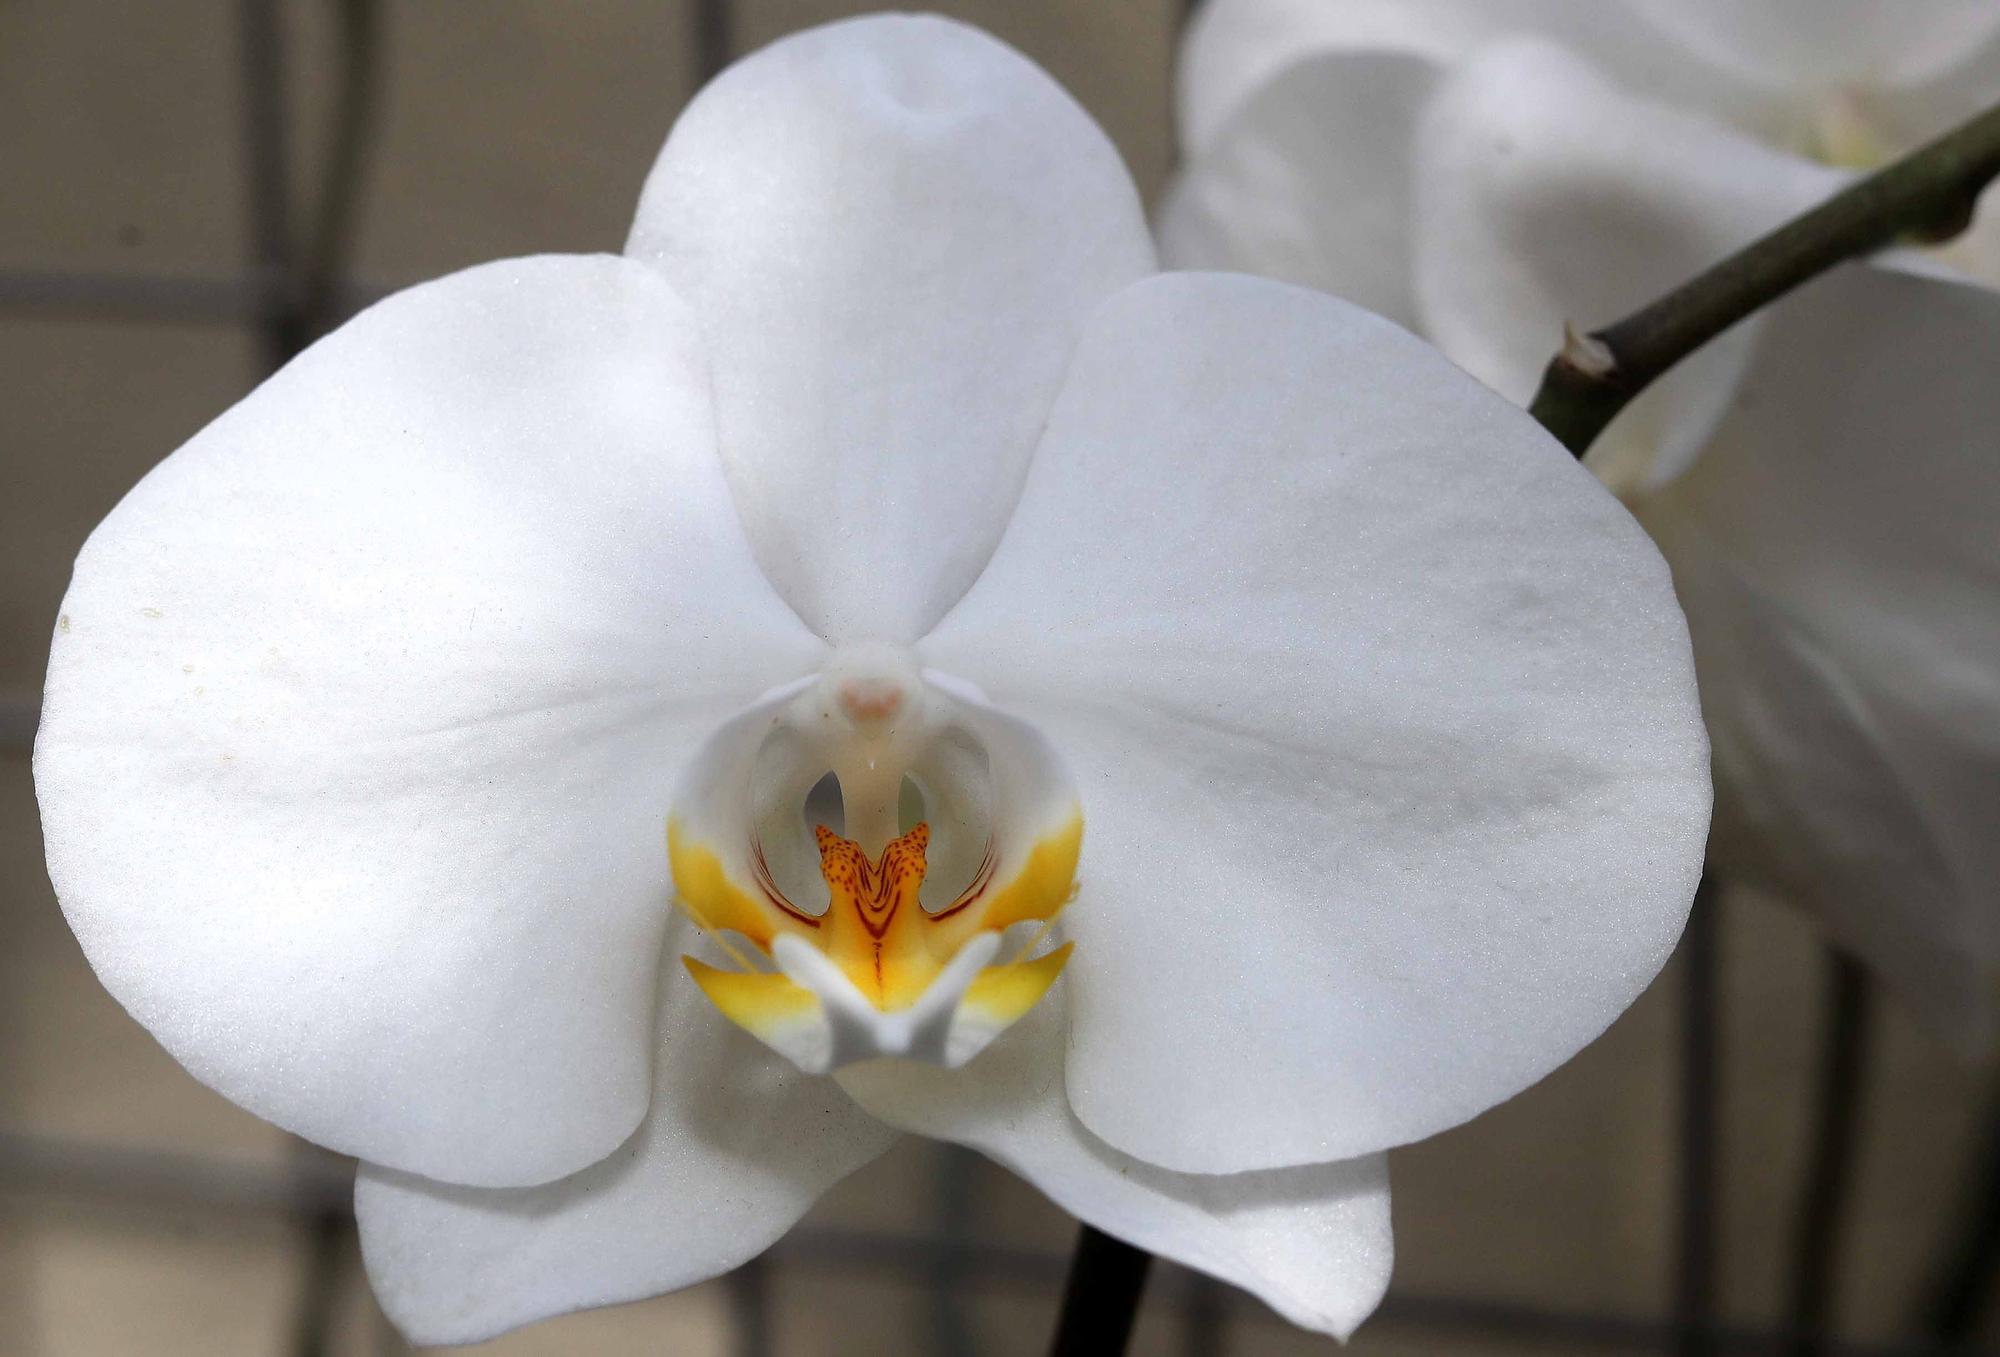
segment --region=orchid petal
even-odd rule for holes
[[[654,972],[669,890],[660,833],[675,767],[742,695],[813,663],[820,647],[760,577],[736,523],[715,455],[704,368],[689,313],[652,271],[604,256],[525,259],[482,267],[393,296],[320,342],[164,462],[107,518],[84,547],[56,630],[35,767],[51,876],[73,929],[107,987],[199,1078],[262,1116],[338,1150],[455,1181],[500,1185],[545,1181],[597,1160],[627,1136],[645,1109]]]
[[[1423,57],[1393,52],[1357,52],[1294,64],[1257,90],[1208,148],[1189,162],[1162,203],[1157,229],[1164,264],[1179,269],[1226,267],[1332,292],[1411,328],[1419,323],[1412,288],[1412,204],[1415,131],[1422,108],[1440,78],[1441,67]]]
[[[1009,533],[981,581],[924,645],[936,665],[980,676],[995,700],[1041,728],[1074,770],[1089,828],[1072,908],[1070,1095],[1086,1126],[1123,1151],[1180,1172],[1234,1172],[1359,1156],[1441,1130],[1512,1094],[1570,1056],[1630,1002],[1672,950],[1698,875],[1709,800],[1706,756],[1684,626],[1660,557],[1631,518],[1537,426],[1394,325],[1312,292],[1230,275],[1163,275],[1108,303],[1080,347]]]
[[[1345,1339],[1374,1309],[1387,1287],[1393,1255],[1386,1160],[1380,1156],[1293,1169],[1214,1176],[1178,1174],[1127,1156],[1101,1141],[1075,1118],[1062,1087],[1062,998],[1058,990],[1006,1033],[970,1067],[960,1072],[885,1060],[848,1068],[837,1080],[870,1113],[903,1130],[970,1146],[1012,1170],[1076,1217],[1131,1244],[1250,1290],[1291,1322]]]
[[[1195,10],[1180,53],[1176,90],[1180,137],[1190,157],[1206,154],[1244,107],[1295,66],[1328,57],[1382,55],[1434,69],[1456,59],[1493,34],[1524,5],[1500,1],[1506,17],[1479,0],[1214,0]],[[1345,73],[1349,68],[1334,62],[1325,68],[1330,77]],[[1328,131],[1345,137],[1343,130],[1329,123]]]
[[[1470,372],[1524,405],[1568,325],[1581,332],[1608,323],[1679,283],[1839,188],[1841,176],[1669,107],[1625,95],[1577,57],[1544,43],[1518,41],[1495,46],[1462,66],[1434,99],[1419,134],[1416,288],[1426,334]],[[1601,439],[1592,464],[1618,489],[1663,484],[1692,462],[1727,407],[1754,340],[1754,319],[1712,341],[1634,402]]]
[[[1778,305],[1736,408],[1693,473],[1638,509],[1671,561],[1688,607],[1715,753],[1718,794],[1716,853],[1724,867],[1824,915],[1835,934],[1886,974],[1968,1048],[1992,1037],[1991,968],[2000,962],[2000,925],[1991,906],[2000,863],[2000,625],[2000,463],[1992,456],[2000,403],[1991,363],[2000,350],[2000,293],[1978,285],[1855,265],[1817,282]]]
[[[724,463],[760,563],[801,616],[827,639],[915,640],[975,578],[1001,534],[1078,330],[1097,302],[1154,267],[1138,197],[1112,145],[1073,100],[1027,59],[975,30],[938,18],[871,17],[810,30],[776,43],[725,72],[692,103],[675,128],[647,183],[626,252],[661,270],[694,304],[711,348]]]
[[[859,1109],[831,1080],[803,1075],[728,1023],[674,966],[666,971],[659,1005],[657,1071],[651,1112],[634,1136],[611,1157],[563,1180],[528,1189],[460,1188],[364,1164],[357,1180],[356,1211],[368,1272],[384,1311],[418,1344],[477,1342],[536,1319],[672,1291],[724,1273],[758,1254],[783,1235],[828,1187],[887,1151],[897,1134]]]
[[[1875,0],[1629,0],[1630,8],[1698,58],[1735,75],[1768,86],[1814,89],[1846,84],[1898,85],[1937,78],[1968,60],[2000,31],[2000,7],[1987,0],[1899,0],[1894,5]]]
[[[1177,86],[1177,110],[1182,141],[1192,157],[1204,156],[1225,137],[1241,137],[1249,130],[1229,128],[1266,86],[1298,66],[1340,56],[1399,58],[1435,68],[1456,62],[1483,45],[1511,35],[1539,34],[1609,66],[1638,87],[1702,102],[1739,94],[1740,78],[1722,78],[1632,20],[1619,4],[1579,4],[1574,0],[1208,0],[1195,13],[1182,48]],[[1322,69],[1333,79],[1348,68],[1330,62]],[[1349,105],[1347,95],[1329,91],[1330,100]],[[1343,138],[1349,133],[1329,123],[1328,133]]]

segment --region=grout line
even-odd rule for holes
[[[264,272],[252,270],[238,276],[178,276],[58,270],[0,268],[0,310],[82,317],[196,324],[266,324],[273,309],[272,296],[279,290]],[[342,319],[397,289],[393,285],[348,283],[339,290],[335,311]]]
[[[281,1212],[305,1217],[350,1209],[351,1161],[319,1150],[279,1164],[0,1131],[0,1188],[137,1199],[180,1207]],[[767,1254],[774,1264],[832,1271],[875,1271],[906,1279],[935,1269],[941,1253],[950,1253],[969,1286],[1056,1289],[1068,1266],[1064,1256],[1038,1249],[842,1228],[805,1226],[791,1232]],[[1373,1321],[1380,1326],[1488,1334],[1658,1352],[1676,1335],[1675,1325],[1660,1319],[1548,1309],[1518,1302],[1391,1291]],[[1775,1330],[1724,1326],[1711,1331],[1720,1352],[1764,1353],[1788,1335]],[[1834,1343],[1826,1350],[1834,1357],[1925,1357],[1937,1350],[1921,1342]],[[1158,1277],[1163,1302],[1184,1307],[1197,1286],[1194,1274],[1172,1267]],[[1239,1291],[1221,1288],[1228,1312],[1239,1320],[1277,1324],[1277,1317]],[[1989,1350],[1965,1349],[1963,1357],[1997,1357]]]

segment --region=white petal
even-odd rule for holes
[[[1892,85],[1934,78],[1966,61],[2000,30],[2000,7],[1987,0],[1802,0],[1628,0],[1634,10],[1695,55],[1725,71],[1770,86],[1790,86],[1809,91],[1842,84]]]
[[[1411,327],[1418,323],[1413,290],[1412,204],[1415,130],[1421,110],[1440,77],[1440,66],[1421,56],[1393,52],[1340,53],[1290,66],[1259,89],[1177,178],[1160,210],[1157,227],[1163,263],[1172,268],[1229,268],[1330,291]]]
[[[1374,1309],[1387,1288],[1393,1257],[1386,1159],[1380,1156],[1300,1168],[1212,1176],[1179,1174],[1133,1159],[1099,1140],[1075,1118],[1064,1092],[1062,1072],[1062,986],[971,1065],[960,1072],[885,1060],[848,1068],[838,1080],[862,1107],[904,1130],[973,1147],[1014,1171],[1072,1214],[1118,1238],[1251,1291],[1291,1322],[1345,1339]]]
[[[1208,152],[1229,122],[1270,83],[1300,63],[1338,55],[1402,57],[1432,68],[1455,59],[1490,35],[1499,21],[1491,4],[1472,0],[1211,0],[1195,10],[1180,53],[1176,91],[1181,141],[1191,156]],[[1348,68],[1330,63],[1324,70],[1334,80]],[[1345,135],[1337,125],[1329,125],[1330,133]]]
[[[2000,89],[2000,5],[1989,9],[1994,21],[1983,42],[1971,44],[1956,63],[1922,80],[1863,91],[1857,96],[1862,110],[1878,122],[1892,152],[1910,149],[1962,122],[1993,102],[1996,89]],[[1985,196],[1987,216],[1991,217],[2000,198],[1990,187]],[[1986,274],[1987,281],[2000,282],[2000,274]],[[1997,264],[2000,256],[1988,255]]]
[[[1650,979],[1677,937],[1700,865],[1708,805],[1706,757],[1684,627],[1661,559],[1626,513],[1533,423],[1394,326],[1321,295],[1229,275],[1169,275],[1128,290],[1102,312],[1080,350],[1008,536],[982,580],[925,645],[938,664],[979,675],[995,699],[1040,726],[1075,771],[1088,831],[1072,908],[1070,1095],[1087,1126],[1125,1151],[1181,1171],[1232,1171],[1355,1157],[1431,1133],[1477,1113],[1541,1076],[1601,1030]]]
[[[517,1326],[583,1308],[619,1303],[679,1289],[728,1271],[776,1242],[831,1185],[882,1154],[896,1134],[861,1110],[829,1079],[804,1075],[729,1024],[676,966],[666,967],[659,1017],[657,1075],[652,1111],[635,1135],[608,1159],[561,1181],[529,1189],[458,1188],[364,1164],[357,1180],[356,1210],[368,1272],[385,1311],[412,1341],[422,1344],[477,1342]]]
[[[1736,409],[1693,473],[1640,510],[1671,559],[1688,607],[1715,746],[1719,791],[1717,847],[1727,865],[1826,917],[1837,935],[1901,984],[1913,1001],[1969,1046],[1991,1035],[1991,968],[2000,961],[2000,919],[1992,887],[2000,872],[2000,550],[2000,461],[1993,457],[2000,399],[1992,364],[2000,349],[2000,292],[1881,268],[1849,267],[1813,285],[1778,307]]]
[[[1704,101],[1728,93],[1722,81],[1630,19],[1618,4],[1579,4],[1574,0],[1207,0],[1196,12],[1181,51],[1176,94],[1182,143],[1194,156],[1206,153],[1224,133],[1225,127],[1269,84],[1299,65],[1338,55],[1403,57],[1434,67],[1456,62],[1481,45],[1511,34],[1540,34],[1609,64],[1641,85]],[[1330,63],[1323,70],[1335,79],[1344,68]]]
[[[997,542],[1082,320],[1102,297],[1154,267],[1137,195],[1113,147],[1086,114],[1038,68],[992,38],[944,19],[876,16],[807,31],[775,44],[724,73],[683,114],[647,182],[627,252],[661,269],[696,305],[710,348],[726,466],[761,564],[802,617],[829,639],[915,640],[964,592]]]
[[[1467,369],[1515,401],[1526,403],[1568,323],[1583,331],[1608,323],[1674,286],[1837,189],[1842,177],[1672,108],[1625,95],[1577,58],[1545,43],[1511,42],[1489,50],[1460,68],[1429,108],[1418,136],[1416,286],[1424,332]],[[1683,363],[1620,416],[1592,456],[1614,484],[1656,485],[1685,469],[1711,433],[1746,362],[1755,322],[1742,324]]]
[[[337,1150],[454,1180],[499,1185],[547,1180],[596,1160],[627,1136],[645,1108],[654,971],[668,894],[662,835],[669,781],[706,728],[784,670],[810,664],[819,647],[756,572],[716,462],[704,371],[687,311],[651,271],[614,256],[529,259],[490,265],[396,295],[321,342],[169,458],[127,497],[84,546],[55,636],[35,767],[51,874],[69,920],[107,987],[198,1077],[259,1114]]]

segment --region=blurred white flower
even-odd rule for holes
[[[264,1117],[365,1160],[356,1202],[370,1271],[389,1312],[419,1341],[449,1341],[706,1279],[758,1252],[900,1129],[975,1145],[1109,1232],[1249,1288],[1298,1323],[1345,1334],[1380,1298],[1391,1256],[1383,1150],[1470,1118],[1564,1061],[1633,999],[1671,950],[1698,872],[1709,794],[1690,652],[1664,564],[1630,516],[1531,422],[1401,330],[1329,297],[1241,276],[1158,276],[1135,192],[1106,138],[1050,80],[1007,47],[947,21],[877,18],[803,33],[731,68],[686,110],[647,184],[625,255],[507,260],[400,293],[322,341],[159,466],[90,538],[57,627],[36,762],[52,879],[103,982],[197,1075]]]
[[[1401,320],[1511,399],[1528,400],[1567,320],[1584,330],[1610,322],[1834,192],[1851,166],[1884,158],[1969,116],[2000,89],[2000,7],[1980,0],[1554,3],[1550,0],[1219,0],[1204,8],[1183,52],[1182,122],[1191,162],[1161,213],[1162,252],[1170,266],[1241,268],[1335,292]],[[1728,880],[1811,909],[1948,1034],[1972,1048],[1992,1037],[1991,975],[2000,951],[2000,655],[2000,463],[1992,432],[2000,424],[1998,212],[1989,205],[1971,242],[1933,256],[1903,252],[1834,273],[1724,336],[1676,369],[1609,428],[1588,462],[1631,505],[1670,558],[1694,638],[1718,784],[1714,856]]]

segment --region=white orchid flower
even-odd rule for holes
[[[654,1294],[719,1274],[777,1239],[823,1190],[908,1131],[976,1146],[1109,1232],[1251,1289],[1296,1322],[1343,1335],[1380,1299],[1391,1257],[1384,1150],[1460,1122],[1536,1080],[1600,1031],[1647,983],[1675,943],[1697,875],[1710,793],[1688,641],[1663,561],[1627,513],[1530,421],[1397,327],[1321,294],[1234,275],[1158,275],[1135,190],[1102,132],[1045,75],[1005,46],[944,20],[873,17],[796,35],[731,68],[685,111],[647,183],[625,255],[526,258],[478,268],[392,296],[312,348],[148,475],[85,545],[56,631],[36,762],[51,876],[103,983],[198,1077],[277,1124],[364,1160],[356,1202],[369,1267],[388,1312],[419,1341],[467,1341],[554,1313]]]
[[[1585,330],[1614,320],[1840,188],[1850,165],[1942,131],[2000,92],[2000,5],[1942,0],[1900,5],[1763,0],[1759,3],[1214,0],[1184,50],[1183,125],[1193,158],[1162,212],[1163,255],[1174,266],[1239,268],[1330,290],[1402,320],[1503,393],[1525,403],[1567,322]],[[1707,346],[1627,410],[1593,449],[1589,464],[1626,499],[1666,552],[1690,618],[1716,763],[1716,858],[1725,880],[1809,908],[1949,1035],[1971,1048],[1991,1039],[1991,976],[2000,952],[2000,602],[2000,460],[1992,455],[2000,414],[2000,292],[1960,270],[1980,257],[1964,247],[1939,260],[1904,253],[1839,271]]]

